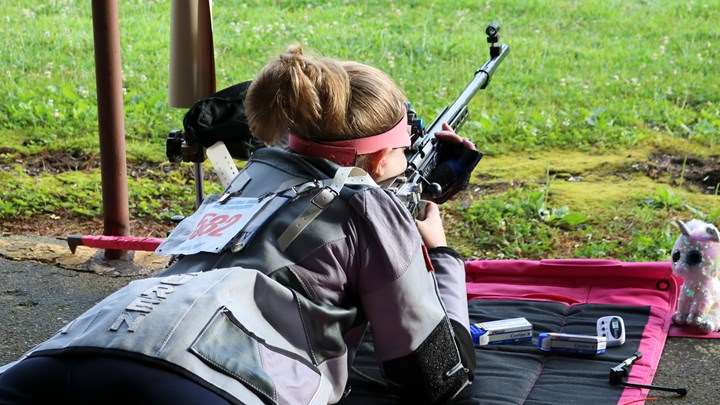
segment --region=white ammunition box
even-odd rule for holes
[[[606,351],[607,343],[607,338],[600,336],[560,333],[541,333],[538,337],[537,345],[540,350],[545,351],[552,352],[552,351],[592,355],[601,354]]]
[[[478,323],[470,325],[471,334],[474,344],[479,346],[488,344],[513,343],[523,341],[527,341],[532,339],[533,328],[531,323],[525,318],[514,318],[502,320]]]

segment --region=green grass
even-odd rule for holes
[[[4,185],[0,190],[0,218],[14,217],[20,220],[26,220],[36,214],[50,214],[62,212],[81,218],[93,218],[100,214],[102,206],[102,199],[99,170],[85,172],[77,171],[70,171],[55,175],[28,176],[19,164],[8,170],[0,173],[0,183]],[[162,176],[163,180],[159,182],[153,177],[135,179],[129,178],[130,208],[134,216],[156,221],[166,221],[173,215],[191,212],[194,200],[194,188],[189,178],[183,175],[183,171],[173,171],[168,175]],[[207,191],[216,193],[222,191],[217,184],[208,182]]]
[[[667,189],[660,189],[649,195],[637,191],[634,198],[623,200],[608,200],[604,209],[585,204],[561,205],[564,201],[553,194],[551,185],[549,196],[546,189],[532,187],[519,189],[479,199],[451,210],[445,221],[453,226],[446,227],[451,244],[466,256],[492,259],[501,258],[530,258],[565,257],[620,258],[625,260],[644,261],[667,260],[674,242],[679,232],[671,222],[676,219],[687,220],[693,216],[720,225],[720,209],[708,199],[699,198],[691,203]]]
[[[368,63],[389,72],[427,122],[458,94],[487,56],[484,27],[491,20],[502,22],[501,39],[512,47],[488,89],[479,93],[471,104],[471,117],[461,132],[486,152],[471,186],[497,190],[447,205],[448,235],[464,254],[480,257],[616,257],[631,260],[655,260],[665,258],[676,231],[668,224],[675,218],[703,217],[717,224],[720,219],[718,198],[674,181],[667,176],[653,180],[639,173],[623,174],[632,164],[645,161],[654,150],[699,156],[720,155],[720,29],[720,0],[690,1],[568,1],[511,0],[499,2],[471,0],[401,1],[255,1],[214,2],[215,49],[218,89],[248,79],[290,43],[299,42],[320,54]],[[98,155],[98,145],[92,26],[90,3],[71,0],[0,0],[3,11],[0,38],[4,46],[0,61],[0,129],[0,164],[9,169],[0,174],[0,219],[22,218],[62,211],[81,219],[101,214],[98,170],[27,176],[21,166],[27,157],[48,151],[73,150]],[[164,137],[170,129],[179,128],[184,111],[167,107],[170,1],[124,0],[120,4],[125,122],[128,159],[133,162],[164,162]],[[131,216],[159,221],[180,211],[187,213],[192,203],[192,187],[180,173],[130,180]],[[581,182],[565,182],[564,175],[583,177]]]
[[[720,82],[712,79],[720,68],[720,32],[715,28],[720,16],[720,2],[638,1],[518,1],[492,2],[447,0],[443,1],[363,2],[336,1],[320,6],[318,2],[289,1],[215,2],[214,14],[216,59],[219,88],[250,78],[271,57],[296,40],[325,55],[367,62],[391,73],[427,120],[456,95],[487,56],[483,26],[492,19],[503,23],[502,39],[513,47],[490,88],[473,102],[473,118],[464,131],[480,145],[492,152],[547,147],[588,148],[592,146],[607,148],[632,145],[658,132],[691,139],[706,146],[717,146],[720,138]],[[51,148],[93,149],[96,145],[95,81],[90,4],[73,1],[4,1],[0,39],[6,46],[0,57],[0,87],[11,90],[0,93],[0,128],[23,131],[25,143]],[[169,48],[169,1],[121,1],[120,15],[125,95],[126,127],[131,158],[162,160],[162,139],[168,130],[179,126],[182,112],[166,106]],[[135,153],[140,149],[154,153]]]

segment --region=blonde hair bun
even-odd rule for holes
[[[388,76],[376,68],[355,62],[343,62],[328,58],[306,55],[300,45],[294,43],[286,51],[270,62],[260,71],[248,90],[245,102],[245,107],[251,131],[254,135],[268,144],[274,144],[289,131],[304,138],[321,141],[359,138],[381,133],[396,124],[401,117],[405,96]]]

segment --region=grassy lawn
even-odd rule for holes
[[[451,241],[467,255],[482,257],[614,257],[631,260],[666,259],[676,232],[669,221],[695,217],[720,222],[720,201],[714,181],[720,153],[720,30],[720,0],[690,1],[508,1],[402,1],[329,2],[299,1],[214,2],[214,24],[218,89],[250,78],[267,60],[293,42],[300,42],[321,54],[366,62],[387,71],[401,86],[426,121],[454,97],[487,56],[484,26],[493,19],[503,23],[501,38],[513,48],[487,91],[479,93],[471,105],[471,118],[462,130],[488,155],[479,166],[470,189],[445,209]],[[0,221],[20,221],[52,215],[72,222],[98,217],[100,210],[97,121],[90,4],[68,0],[40,1],[0,0],[3,12],[0,37],[5,49],[0,55],[0,157]],[[169,215],[190,210],[192,199],[187,166],[179,170],[164,162],[164,137],[170,129],[180,127],[183,111],[167,107],[169,43],[169,1],[123,0],[120,12],[132,216],[162,223]]]

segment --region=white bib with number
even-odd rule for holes
[[[262,199],[246,197],[233,197],[223,204],[219,203],[214,199],[207,198],[195,213],[181,222],[170,235],[154,252],[160,255],[188,255],[203,252],[218,253],[225,248],[230,241],[244,229],[247,225],[263,208],[272,198],[266,198]]]

